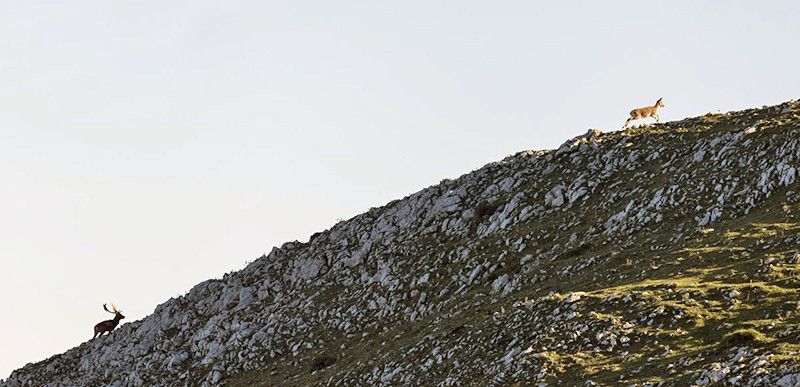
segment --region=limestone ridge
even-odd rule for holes
[[[775,106],[705,116],[611,133],[593,131],[570,140],[556,150],[522,152],[339,223],[304,243],[289,242],[234,273],[198,284],[185,295],[160,304],[148,318],[120,326],[114,333],[17,370],[0,386],[127,385],[488,385],[554,383],[569,385],[680,385],[717,383],[792,386],[800,384],[798,358],[800,331],[800,226],[795,215],[800,212],[795,183],[800,157],[800,102],[792,101]]]

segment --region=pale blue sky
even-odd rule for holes
[[[0,378],[22,365],[63,351],[91,337],[93,324],[108,317],[100,304],[113,299],[132,321],[148,315],[157,304],[186,291],[194,284],[238,267],[287,240],[303,240],[333,223],[521,150],[551,148],[589,128],[618,129],[631,109],[665,98],[662,120],[781,102],[799,97],[800,2],[789,1],[468,2],[464,1],[338,2],[102,1],[0,1],[0,311]]]

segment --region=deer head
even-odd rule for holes
[[[116,307],[112,302],[111,307],[112,308],[110,311],[106,304],[103,304],[103,307],[106,311],[115,315],[115,319],[124,319],[125,317]]]

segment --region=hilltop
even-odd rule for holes
[[[184,295],[164,302],[146,319],[122,325],[115,332],[14,372],[2,386],[53,385],[443,385],[561,384],[566,385],[800,385],[800,314],[800,204],[795,190],[800,158],[800,101],[791,101],[775,106],[704,116],[609,133],[594,130],[570,140],[555,150],[522,152],[369,211],[312,236],[308,243],[289,242],[240,270],[199,284]]]

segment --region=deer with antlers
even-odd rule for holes
[[[99,336],[101,336],[105,333],[109,333],[116,328],[120,321],[126,317],[116,308],[116,307],[113,303],[110,311],[106,304],[103,305],[104,310],[115,315],[115,317],[111,320],[103,321],[95,325],[94,330],[94,334],[93,339]]]
[[[630,121],[644,118],[651,117],[655,118],[656,122],[659,122],[659,117],[657,113],[658,108],[666,106],[662,103],[662,98],[659,98],[653,106],[649,106],[635,109],[630,112],[630,116],[625,122],[622,128],[624,129]]]

